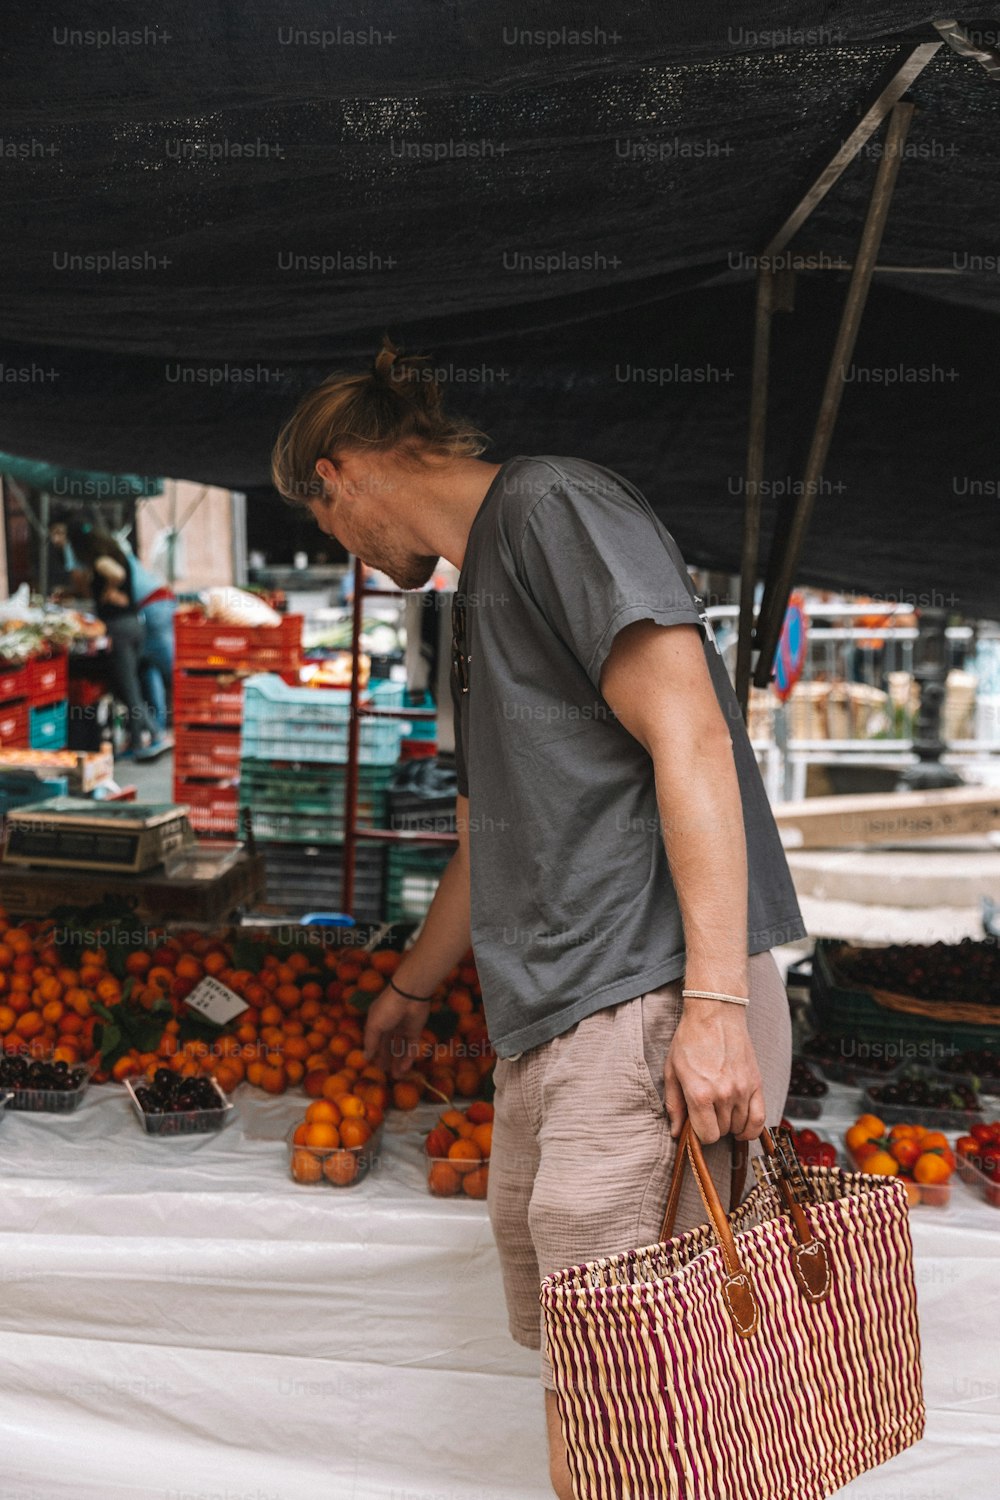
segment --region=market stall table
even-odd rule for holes
[[[92,1086],[77,1114],[7,1114],[0,1127],[4,1197],[2,1259],[4,1481],[12,1495],[48,1500],[181,1500],[195,1496],[271,1500],[540,1500],[549,1495],[536,1356],[510,1341],[486,1204],[433,1198],[427,1193],[422,1137],[437,1111],[389,1114],[380,1165],[357,1188],[301,1187],[289,1178],[284,1133],[303,1116],[303,1096],[270,1097],[246,1086],[237,1091],[235,1116],[221,1134],[159,1140],[143,1135],[122,1086]],[[1000,1448],[1000,1389],[995,1368],[999,1215],[956,1180],[950,1207],[911,1213],[929,1422],[925,1442],[841,1492],[859,1500],[987,1500],[995,1491],[995,1454]],[[855,1114],[856,1091],[832,1084],[818,1128],[838,1138]]]

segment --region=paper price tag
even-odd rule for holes
[[[248,1008],[247,1002],[228,987],[211,976],[205,976],[185,998],[185,1003],[210,1021],[221,1026]]]

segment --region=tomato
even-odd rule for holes
[[[977,1142],[984,1144],[992,1140],[993,1124],[979,1123],[975,1123],[971,1128],[970,1132]]]
[[[837,1163],[837,1153],[836,1148],[831,1142],[821,1142],[818,1149],[818,1165],[825,1167],[834,1167]]]
[[[965,1157],[978,1155],[979,1143],[975,1136],[968,1134],[959,1137],[955,1144],[955,1149],[958,1155]]]
[[[813,1129],[804,1129],[799,1132],[795,1138],[795,1143],[797,1148],[813,1148],[820,1143],[818,1134]]]

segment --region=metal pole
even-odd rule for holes
[[[41,527],[40,536],[39,585],[39,592],[43,599],[47,596],[49,577],[49,548],[50,544],[49,531],[51,508],[51,499],[48,491],[41,491],[39,506]]]
[[[354,588],[352,614],[351,653],[351,680],[348,731],[348,746],[345,785],[342,890],[341,904],[344,914],[353,915],[354,899],[358,780],[360,737],[360,641],[363,617],[364,566],[359,556],[354,559]]]
[[[811,518],[815,491],[823,473],[843,392],[845,371],[852,357],[902,157],[902,152],[914,110],[913,104],[900,102],[894,106],[887,128],[885,150],[880,161],[828,372],[806,465],[802,486],[771,592],[765,595],[758,618],[757,641],[760,651],[754,676],[755,685],[766,687],[769,682],[782,623]]]
[[[748,720],[753,620],[753,607],[758,563],[761,513],[760,484],[763,477],[766,431],[771,325],[774,305],[773,292],[773,272],[767,267],[758,271],[757,279],[751,381],[751,399],[748,443],[736,669],[736,693],[744,720]]]

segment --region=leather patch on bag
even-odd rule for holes
[[[759,1322],[759,1308],[748,1276],[744,1273],[728,1275],[723,1285],[723,1292],[731,1319],[738,1334],[743,1337],[749,1337],[756,1332]]]
[[[795,1245],[792,1250],[792,1269],[800,1286],[807,1297],[813,1301],[819,1301],[826,1297],[830,1289],[830,1269],[825,1247],[821,1240],[814,1239],[805,1245]]]

